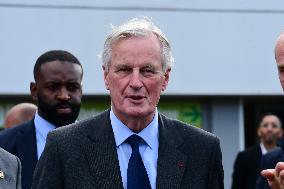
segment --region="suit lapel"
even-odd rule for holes
[[[184,171],[186,167],[190,160],[187,156],[180,151],[179,148],[183,144],[183,140],[176,134],[175,135],[175,130],[173,130],[168,127],[166,119],[159,114],[159,148],[158,152],[157,175],[157,188],[180,188]]]
[[[27,127],[23,128],[18,134],[16,138],[17,154],[16,154],[20,160],[22,165],[22,174],[24,178],[23,180],[22,178],[22,185],[26,187],[31,187],[30,185],[35,167],[37,162],[37,153],[36,140],[35,131],[34,120],[31,120],[31,121],[27,123]]]
[[[94,177],[95,184],[97,188],[123,188],[119,165],[114,136],[111,125],[109,115],[109,109],[100,116],[93,119],[87,132],[89,133],[86,138],[84,148],[85,154],[91,173]]]
[[[255,156],[255,160],[257,168],[256,166],[255,170],[257,170],[257,174],[259,174],[260,170],[260,167],[262,155],[261,149],[259,143],[255,148],[254,152],[252,153],[255,153],[251,156]]]

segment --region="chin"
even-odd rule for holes
[[[145,112],[141,111],[133,110],[128,110],[126,114],[130,116],[135,116],[133,117],[142,116],[146,115]]]
[[[150,115],[154,113],[155,112],[155,108],[153,111],[137,108],[130,108],[127,110],[127,114],[130,116],[137,117],[141,117],[139,118],[144,117],[145,117]]]

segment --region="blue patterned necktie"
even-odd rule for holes
[[[144,140],[139,136],[137,135],[131,135],[127,140],[127,142],[131,145],[132,149],[132,153],[130,158],[129,160],[127,172],[127,189],[151,189],[151,188],[148,176],[140,154],[139,151],[139,147],[140,141]]]

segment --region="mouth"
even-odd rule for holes
[[[141,103],[145,98],[145,96],[141,95],[130,95],[126,97],[132,101],[130,102],[137,103]]]
[[[68,114],[72,112],[72,110],[70,106],[68,105],[59,105],[56,109],[57,112],[61,114]]]

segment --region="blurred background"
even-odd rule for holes
[[[172,118],[176,118],[216,134],[220,137],[223,156],[223,163],[225,174],[225,188],[230,188],[233,165],[237,152],[257,143],[256,128],[261,114],[265,112],[274,112],[284,120],[284,102],[283,93],[278,79],[276,65],[274,59],[274,47],[276,39],[280,32],[284,30],[284,2],[280,1],[274,2],[262,0],[217,0],[213,1],[205,0],[162,0],[152,1],[148,0],[140,1],[122,0],[118,1],[112,0],[97,1],[85,0],[44,0],[40,1],[32,0],[0,0],[0,116],[1,126],[5,115],[12,105],[22,102],[32,102],[29,91],[29,85],[33,78],[33,67],[37,57],[46,51],[56,49],[61,49],[69,51],[79,58],[84,68],[83,89],[84,96],[80,119],[96,114],[109,107],[109,98],[104,86],[101,61],[98,57],[102,50],[104,40],[112,25],[117,25],[133,17],[147,16],[162,29],[171,42],[175,61],[172,71],[168,88],[161,98],[159,106],[159,110]]]

